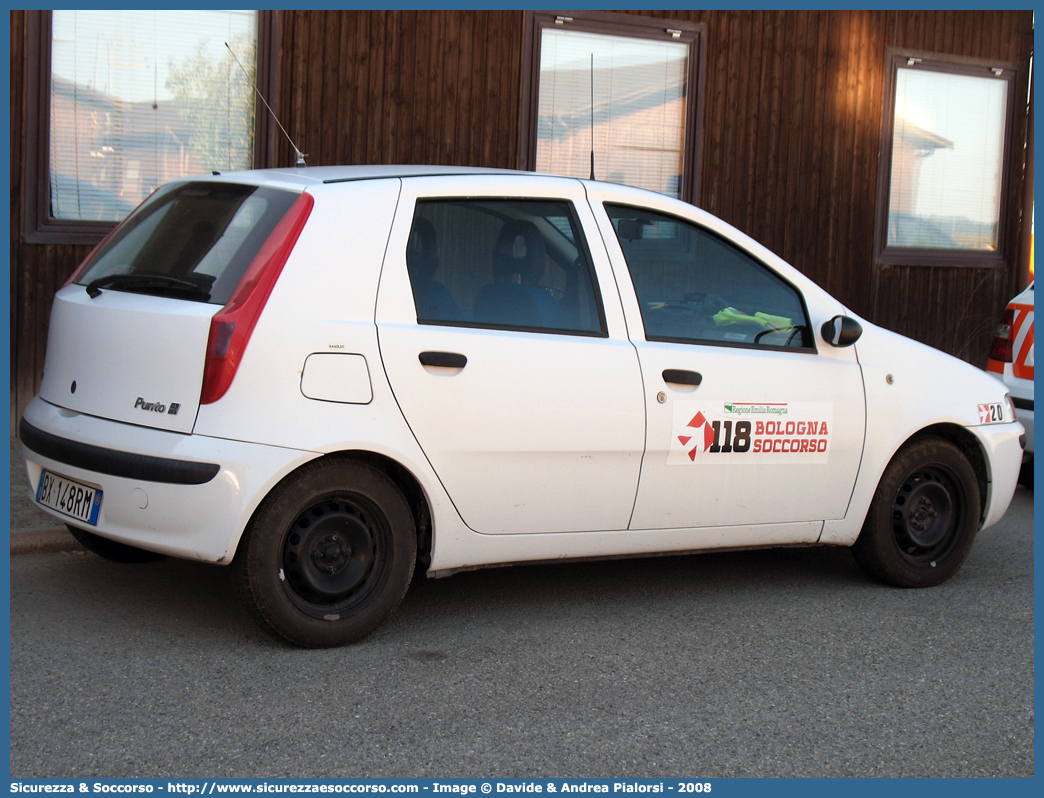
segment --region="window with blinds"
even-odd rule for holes
[[[688,44],[546,28],[542,33],[536,169],[542,172],[589,178],[592,167],[598,179],[635,186],[679,198],[684,161]]]
[[[890,63],[888,109],[883,147],[878,253],[879,262],[912,265],[991,265],[1004,259],[1004,227],[1014,205],[1004,195],[1010,180],[1011,141],[1016,132],[1014,114],[1016,69],[1011,65],[896,49],[889,52]]]
[[[77,221],[118,221],[165,180],[213,171],[251,168],[254,148],[254,76],[257,60],[257,11],[96,11],[56,10],[52,12],[48,197],[50,219]]]
[[[692,201],[698,157],[699,51],[705,29],[702,25],[630,15],[599,12],[570,12],[572,16],[542,12],[527,12],[526,84],[523,95],[523,167],[540,172],[603,180],[634,186]]]
[[[893,135],[892,196],[889,217],[888,242],[893,246],[996,251],[1003,166],[1007,89],[1006,80],[902,68],[897,71]]]

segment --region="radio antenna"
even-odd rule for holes
[[[234,59],[251,83],[257,95],[261,100],[295,151],[296,167],[306,167],[305,159],[309,156],[301,152],[280,122],[275,113],[249,74],[227,42],[224,43]]]
[[[591,99],[590,112],[591,146],[590,159],[590,179],[595,181],[595,163],[594,140],[594,55],[592,51],[590,58],[590,95]]]

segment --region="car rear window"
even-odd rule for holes
[[[244,273],[264,243],[299,195],[285,190],[231,183],[197,181],[164,186],[132,214],[96,254],[75,283],[89,287],[88,291],[109,289],[174,297],[220,305],[226,304]]]

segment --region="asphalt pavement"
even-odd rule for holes
[[[12,507],[11,586],[10,764],[13,777],[223,776],[618,777],[835,776],[1032,777],[1034,773],[1033,493],[1021,487],[1003,521],[981,533],[965,567],[945,585],[925,590],[896,590],[868,581],[846,550],[821,547],[493,569],[414,583],[397,613],[373,635],[357,645],[321,651],[297,650],[259,631],[235,601],[224,567],[173,560],[125,567],[84,552],[53,523],[19,499]],[[11,498],[24,493],[17,457]]]

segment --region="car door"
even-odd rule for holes
[[[579,182],[513,176],[405,178],[382,273],[377,306],[378,337],[389,382],[406,420],[466,525],[480,533],[499,534],[626,529],[633,509],[645,440],[645,409],[637,354],[627,337],[616,284]],[[586,231],[594,230],[596,246],[588,246]]]
[[[631,529],[789,525],[778,541],[766,526],[764,542],[815,541],[823,520],[845,516],[864,447],[865,405],[861,374],[854,350],[817,346],[805,294],[763,261],[768,252],[751,253],[726,234],[687,218],[612,201],[594,204],[612,260],[629,279],[623,302],[642,368],[648,419],[647,446]],[[815,316],[823,321],[844,309],[817,290],[813,298]]]

